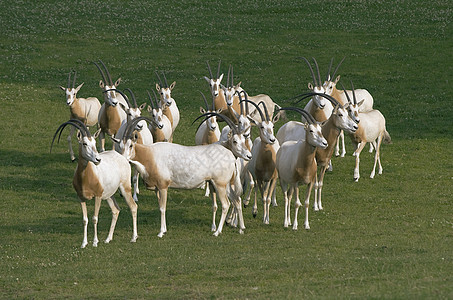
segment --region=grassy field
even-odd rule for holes
[[[46,299],[53,298],[227,298],[264,298],[269,299],[334,298],[453,299],[453,223],[452,206],[453,182],[453,108],[447,105],[452,100],[453,46],[452,5],[451,1],[233,1],[210,2],[185,0],[170,4],[166,1],[78,1],[69,3],[48,1],[5,1],[0,12],[0,296],[5,299],[24,298]],[[365,151],[361,155],[361,180],[355,184],[352,179],[354,164],[349,141],[347,157],[334,159],[334,171],[326,176],[323,196],[325,209],[321,212],[310,211],[310,231],[284,229],[282,193],[278,189],[278,207],[271,208],[271,225],[261,224],[262,206],[256,219],[252,218],[250,206],[244,212],[246,232],[240,236],[236,229],[226,227],[218,238],[210,233],[211,204],[202,191],[170,190],[167,214],[168,234],[158,239],[160,220],[156,197],[142,187],[139,204],[137,243],[129,243],[132,229],[130,212],[123,201],[119,202],[122,209],[112,243],[82,249],[82,213],[71,182],[75,164],[70,162],[65,138],[49,154],[50,142],[57,127],[69,117],[63,93],[57,86],[66,84],[68,71],[76,69],[78,82],[86,82],[78,96],[102,96],[98,84],[101,78],[92,61],[103,59],[115,79],[122,77],[120,88],[132,88],[141,104],[156,82],[154,70],[164,70],[169,81],[177,81],[173,94],[181,111],[181,121],[173,141],[187,145],[194,145],[195,125],[191,126],[202,102],[198,90],[208,94],[206,60],[214,66],[220,58],[224,74],[231,63],[234,67],[235,77],[250,94],[265,93],[282,105],[293,105],[286,100],[306,90],[311,75],[299,56],[316,57],[324,75],[331,57],[346,59],[338,72],[344,84],[368,89],[375,98],[375,107],[384,114],[394,144],[382,146],[383,175],[368,179],[374,157]],[[106,237],[111,216],[107,204],[102,203],[98,228],[101,240]],[[91,201],[88,206],[91,216],[94,205]],[[94,231],[89,223],[89,240]]]

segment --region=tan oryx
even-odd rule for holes
[[[164,79],[163,83],[157,71],[155,73],[160,83],[156,84],[156,89],[160,96],[160,105],[162,109],[162,113],[168,118],[171,124],[172,132],[173,133],[178,125],[180,120],[180,113],[175,100],[172,98],[171,93],[176,84],[175,80],[169,87],[165,73],[163,71],[162,74]]]
[[[277,205],[275,198],[275,191],[278,175],[276,167],[276,154],[279,148],[279,144],[273,133],[274,124],[278,119],[279,115],[271,119],[265,104],[261,102],[264,109],[264,114],[257,104],[248,100],[246,95],[246,99],[241,101],[245,102],[245,104],[252,104],[259,113],[261,120],[262,121],[258,122],[251,118],[249,120],[259,128],[260,135],[254,140],[252,150],[252,159],[247,166],[261,194],[264,208],[263,215],[263,221],[265,224],[269,224],[269,214],[270,204],[272,200],[274,206]],[[257,216],[257,190],[255,187],[255,199],[252,211],[253,216]]]
[[[122,123],[127,117],[126,112],[117,104],[121,103],[124,107],[129,108],[129,107],[125,99],[118,93],[116,93],[116,89],[121,81],[120,77],[114,84],[108,70],[103,62],[99,60],[105,71],[107,78],[98,63],[94,62],[102,77],[102,80],[98,83],[103,92],[104,101],[99,112],[98,120],[101,131],[99,135],[101,142],[101,152],[105,150],[105,134],[111,136],[115,136]]]
[[[323,136],[320,124],[307,112],[299,108],[291,107],[286,107],[281,110],[293,110],[301,114],[308,121],[303,125],[306,131],[305,136],[305,140],[291,141],[284,142],[277,153],[276,163],[281,186],[284,195],[285,203],[285,212],[284,227],[291,226],[290,211],[290,203],[292,195],[295,193],[296,197],[293,230],[298,230],[298,222],[297,218],[299,207],[302,205],[299,198],[299,190],[298,186],[302,184],[307,185],[307,189],[305,199],[305,220],[304,225],[305,229],[309,229],[308,212],[309,202],[311,191],[315,182],[317,170],[317,165],[315,157],[317,147],[324,149],[328,146],[327,140]]]
[[[77,94],[83,85],[85,83],[81,83],[81,84],[75,88],[76,78],[76,73],[74,70],[74,75],[72,85],[72,87],[70,86],[71,82],[71,72],[69,73],[68,78],[68,83],[66,88],[59,86],[65,92],[66,98],[66,103],[70,109],[70,119],[77,119],[81,121],[88,127],[94,126],[98,124],[98,116],[101,105],[99,101],[96,97],[81,98],[77,98]],[[67,138],[71,161],[75,161],[75,158],[72,146],[72,137],[75,131],[75,127],[71,127],[70,132]]]
[[[186,146],[170,143],[156,143],[150,146],[141,145],[136,143],[132,134],[135,123],[140,121],[143,117],[133,120],[131,124],[131,129],[122,141],[125,150],[123,154],[130,162],[138,168],[147,188],[157,190],[157,194],[161,213],[161,228],[158,236],[162,237],[167,231],[166,222],[166,205],[168,188],[194,189],[203,185],[206,181],[210,181],[222,204],[222,214],[218,228],[213,235],[217,236],[221,233],[229,206],[229,202],[227,198],[227,184],[235,186],[239,178],[236,166],[236,157],[242,157],[247,160],[251,159],[251,153],[246,149],[244,137],[238,133],[234,124],[224,116],[217,114],[217,117],[224,118],[234,129],[226,143],[216,143],[208,145]],[[243,220],[241,204],[236,200],[234,204],[239,213],[241,234],[245,228]],[[208,117],[214,113],[209,113],[199,117]]]
[[[60,125],[54,135],[51,146],[51,150],[56,137],[59,133],[60,137],[64,128],[68,125],[75,126],[78,130],[79,151],[78,164],[73,179],[73,186],[80,200],[83,214],[84,238],[83,236],[82,249],[88,244],[87,233],[88,218],[87,214],[86,201],[95,198],[95,207],[93,219],[94,229],[94,233],[93,246],[96,247],[98,243],[97,228],[99,210],[102,200],[106,199],[112,211],[112,220],[108,236],[104,243],[108,243],[113,239],[113,235],[119,212],[119,208],[113,197],[114,193],[119,189],[123,197],[126,201],[131,211],[133,223],[133,233],[131,242],[135,242],[137,238],[137,205],[134,201],[131,194],[131,168],[126,158],[114,151],[107,151],[100,153],[96,150],[96,143],[95,139],[100,132],[100,129],[92,136],[84,123],[79,120],[72,119]]]
[[[159,102],[157,96],[153,90],[155,102],[154,104],[152,97],[148,91],[148,97],[151,103],[151,107],[148,105],[148,112],[151,114],[154,121],[151,125],[151,132],[155,143],[160,142],[171,142],[173,133],[170,120],[168,118],[163,112],[161,102]]]
[[[195,145],[205,145],[214,143],[219,141],[220,135],[220,130],[217,121],[216,115],[213,115],[200,124],[197,130],[195,137]],[[208,103],[204,94],[200,92],[204,101],[206,109],[200,106],[200,113],[203,114],[215,112],[219,114],[221,111],[220,109],[216,111],[215,106],[214,100],[212,103],[211,109]]]

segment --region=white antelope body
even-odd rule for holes
[[[70,71],[68,78],[67,88],[60,86],[61,90],[65,91],[66,99],[66,103],[70,109],[70,119],[77,119],[81,121],[88,127],[94,126],[98,124],[98,116],[101,105],[99,101],[96,97],[80,98],[77,97],[77,94],[83,85],[84,83],[81,84],[75,88],[76,78],[76,72],[74,72],[72,87],[70,87],[71,73]],[[67,138],[71,161],[75,161],[75,158],[72,146],[72,137],[75,131],[75,127],[71,127],[70,132]]]
[[[360,122],[357,131],[354,133],[350,134],[351,139],[356,149],[354,153],[356,161],[354,172],[354,179],[357,183],[360,177],[359,167],[360,159],[360,154],[367,142],[371,143],[375,151],[374,165],[369,178],[374,178],[376,166],[378,163],[378,174],[382,174],[383,169],[380,160],[380,147],[382,142],[391,143],[391,138],[386,129],[385,119],[381,112],[377,110],[372,110],[367,112],[359,113]],[[354,87],[352,86],[353,101],[347,96],[348,100],[355,105],[359,106],[363,104],[363,100],[358,103],[354,91]]]
[[[138,168],[147,188],[157,190],[159,205],[161,213],[161,228],[158,236],[162,237],[167,231],[165,214],[168,188],[194,189],[198,188],[208,181],[213,185],[222,204],[222,214],[217,231],[213,234],[217,236],[221,233],[229,206],[229,202],[227,198],[227,185],[235,183],[240,178],[236,171],[236,156],[249,160],[252,154],[245,148],[244,137],[237,133],[237,128],[226,143],[195,146],[185,146],[169,143],[156,143],[150,146],[141,145],[134,143],[129,131],[128,138],[123,140],[125,150],[123,154]],[[239,213],[240,233],[245,229],[242,214],[242,209],[239,201],[233,201]],[[140,118],[133,121],[131,127],[137,122]]]
[[[84,233],[82,248],[86,247],[88,243],[87,236],[87,231],[88,219],[87,214],[86,201],[95,198],[95,209],[93,218],[94,232],[93,246],[97,247],[98,241],[97,230],[98,216],[101,203],[101,200],[106,199],[112,211],[112,220],[108,236],[104,243],[108,243],[113,239],[113,235],[119,212],[117,205],[113,198],[114,193],[119,189],[127,203],[131,211],[133,222],[133,233],[131,242],[135,242],[137,238],[137,206],[132,197],[130,180],[131,174],[131,168],[127,160],[121,155],[114,151],[108,151],[101,153],[97,152],[95,139],[100,131],[99,129],[93,137],[84,124],[78,120],[72,119],[62,124],[57,130],[52,141],[52,146],[56,136],[69,124],[79,129],[79,156],[78,163],[73,180],[73,186],[79,197],[81,203],[83,215]]]
[[[301,184],[307,185],[307,189],[305,199],[305,220],[304,225],[305,229],[309,229],[308,212],[310,194],[315,181],[317,169],[317,165],[315,157],[317,147],[325,149],[328,145],[327,140],[323,137],[320,126],[309,113],[301,109],[289,107],[280,109],[293,110],[303,114],[307,121],[304,125],[306,131],[305,140],[291,141],[284,142],[277,153],[276,163],[281,186],[285,200],[285,212],[284,227],[291,226],[290,209],[290,203],[292,195],[296,194],[294,221],[293,226],[293,230],[298,230],[298,224],[297,218],[299,207],[302,205],[299,198],[299,191],[298,186]]]

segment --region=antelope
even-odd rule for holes
[[[88,222],[86,201],[95,198],[95,207],[93,219],[94,233],[93,246],[97,247],[98,242],[97,229],[98,217],[101,201],[106,198],[112,212],[112,220],[108,236],[104,243],[108,243],[113,239],[113,235],[119,212],[119,208],[113,197],[114,193],[119,189],[123,197],[126,201],[131,211],[133,222],[133,233],[131,242],[136,242],[137,236],[137,205],[134,201],[131,194],[131,185],[130,181],[131,173],[131,168],[126,158],[114,151],[97,152],[95,139],[100,134],[100,129],[92,136],[84,123],[76,119],[72,119],[60,125],[54,135],[51,146],[51,150],[57,134],[61,134],[64,128],[69,124],[79,130],[78,134],[79,150],[78,164],[73,179],[73,186],[81,202],[83,217],[84,235],[81,247],[85,248],[88,243],[87,236],[87,228]]]
[[[70,85],[71,79],[71,72],[69,73],[68,80],[67,88],[60,86],[60,88],[65,92],[66,96],[66,103],[69,107],[70,111],[70,119],[77,119],[83,122],[87,126],[94,126],[98,124],[98,116],[101,105],[98,99],[94,97],[82,98],[77,98],[77,94],[83,85],[84,83],[79,85],[75,89],[76,77],[76,73],[74,70],[74,75],[72,85],[72,89]],[[71,161],[75,162],[75,158],[72,146],[72,137],[74,134],[75,128],[71,126],[71,130],[67,138]]]
[[[328,120],[322,123],[321,133],[326,139],[329,145],[324,149],[318,148],[316,151],[315,157],[318,167],[320,167],[319,175],[316,176],[315,184],[314,211],[323,210],[321,197],[323,185],[323,180],[334,150],[335,143],[341,130],[345,130],[352,133],[356,131],[358,127],[357,125],[358,121],[354,117],[354,115],[349,114],[347,108],[350,104],[349,101],[346,105],[342,105],[332,97],[326,94],[321,94],[307,93],[304,97],[320,96],[325,98],[333,104],[334,109]],[[303,124],[300,122],[291,121],[281,127],[277,134],[277,138],[281,144],[289,140],[305,140],[306,131]]]
[[[349,134],[356,150],[354,151],[356,162],[354,172],[354,181],[358,182],[360,175],[359,170],[360,154],[367,142],[371,143],[375,151],[374,165],[369,178],[374,178],[376,166],[378,163],[378,174],[382,174],[383,170],[380,159],[380,147],[383,140],[386,143],[391,143],[391,138],[386,129],[385,119],[380,111],[374,109],[367,112],[362,112],[358,114],[360,120],[357,131],[355,133]],[[354,87],[352,84],[352,91],[353,101],[351,101],[349,96],[347,93],[346,95],[349,101],[354,105],[359,107],[364,104],[364,99],[357,103],[357,98],[354,91]]]
[[[333,59],[332,57],[326,78],[323,84],[324,90],[325,88],[325,93],[335,98],[339,102],[343,105],[347,104],[348,102],[346,95],[350,98],[352,97],[352,91],[343,89],[344,90],[338,90],[336,87],[340,79],[340,74],[335,79],[335,75],[339,67],[345,58],[342,59],[332,74],[330,72],[333,63]],[[359,89],[355,91],[358,99],[364,100],[363,105],[359,106],[358,111],[354,113],[372,111],[373,107],[374,100],[370,93],[364,89]],[[344,140],[344,134],[342,130],[337,140],[335,151],[335,156],[339,156],[344,157],[346,153],[345,145]],[[342,151],[340,156],[340,140],[342,144]],[[370,144],[370,153],[373,149],[372,144]]]
[[[252,159],[247,166],[260,191],[262,198],[264,208],[263,217],[263,221],[265,224],[269,224],[269,211],[272,195],[275,194],[275,189],[277,181],[276,154],[279,148],[279,144],[273,133],[274,123],[278,120],[278,116],[271,120],[265,104],[263,102],[264,114],[258,105],[250,101],[246,99],[241,101],[254,105],[261,118],[261,122],[257,123],[254,119],[250,118],[250,121],[258,127],[261,135],[254,140],[252,150]],[[257,213],[257,191],[255,188],[255,199],[252,213],[255,217]],[[275,197],[273,197],[274,207],[276,204]]]
[[[290,201],[294,192],[296,195],[294,221],[293,226],[293,230],[298,230],[298,222],[297,218],[299,207],[302,205],[299,199],[299,184],[307,185],[307,189],[305,199],[305,220],[304,225],[305,229],[309,229],[308,210],[311,191],[314,184],[317,170],[317,165],[315,157],[317,147],[326,149],[328,145],[327,140],[323,137],[320,125],[316,121],[308,112],[299,108],[291,107],[280,108],[286,110],[293,110],[303,115],[306,121],[304,127],[306,131],[305,140],[291,141],[284,142],[277,153],[276,161],[279,178],[285,201],[285,212],[284,227],[291,225],[290,212]],[[288,196],[288,190],[290,190],[290,194]]]
[[[174,132],[179,123],[180,119],[180,114],[175,100],[172,98],[171,93],[176,83],[175,80],[169,87],[168,85],[166,76],[164,72],[162,72],[164,79],[163,83],[156,70],[155,74],[158,78],[159,84],[156,83],[156,89],[160,96],[160,105],[162,109],[163,114],[170,120],[172,132]]]
[[[195,138],[195,145],[205,145],[214,143],[219,141],[220,135],[220,130],[215,115],[213,115],[200,124],[197,130]],[[215,112],[215,105],[214,101],[213,101],[211,110],[203,93],[201,93],[205,104],[206,108],[200,107],[200,113],[203,114],[214,112],[219,114],[221,111],[220,109]]]
[[[218,66],[217,73],[216,77],[214,77],[210,66],[208,60],[206,62],[210,77],[204,76],[204,78],[210,86],[210,91],[215,103],[215,110],[221,110],[222,114],[233,120],[234,120],[234,115],[232,115],[228,107],[225,96],[225,91],[222,87],[221,82],[223,78],[224,74],[220,74],[221,61],[219,60]],[[229,81],[229,75],[228,78]]]
[[[136,99],[134,93],[128,88],[125,90],[129,92],[133,101],[133,105],[132,105],[125,94],[119,90],[115,90],[127,101],[129,108],[126,107],[120,103],[121,108],[127,113],[127,117],[122,123],[115,137],[111,137],[114,142],[114,146],[115,150],[119,153],[123,153],[119,142],[124,134],[128,123],[134,119],[141,116],[141,113],[145,107],[147,103],[144,103],[138,107]],[[135,130],[137,137],[137,143],[148,145],[153,144],[153,136],[147,125],[146,121],[142,121],[136,124]],[[139,173],[135,168],[133,178],[133,185],[134,189],[133,198],[135,202],[138,202],[139,186]]]
[[[153,136],[154,143],[161,142],[170,142],[172,139],[172,134],[173,134],[170,120],[169,120],[165,114],[163,114],[163,110],[160,102],[158,101],[157,96],[153,90],[154,97],[156,102],[154,105],[153,99],[148,91],[148,96],[152,106],[148,106],[148,112],[151,114],[154,121],[151,125],[151,132]]]
[[[104,101],[99,112],[98,120],[101,130],[99,135],[101,142],[101,152],[105,150],[105,134],[112,136],[116,135],[122,123],[127,117],[125,111],[117,104],[121,103],[124,107],[129,108],[128,104],[122,96],[116,93],[116,89],[121,81],[120,77],[114,84],[108,70],[103,62],[99,60],[103,67],[108,77],[107,78],[99,65],[95,62],[93,62],[98,69],[103,79],[99,83],[100,88],[103,90],[104,97]]]
[[[148,146],[135,143],[132,133],[134,124],[145,118],[141,117],[132,121],[130,127],[122,141],[125,146],[123,154],[140,172],[147,188],[157,190],[159,206],[161,213],[161,226],[158,237],[162,237],[167,231],[165,216],[168,188],[194,189],[198,188],[208,181],[212,184],[222,204],[222,213],[218,229],[214,232],[214,236],[218,236],[222,231],[229,205],[227,197],[227,185],[230,183],[240,188],[239,178],[236,168],[236,157],[241,157],[247,160],[251,160],[251,153],[246,149],[244,137],[238,131],[233,122],[220,114],[209,113],[199,117],[209,116],[213,114],[227,122],[234,129],[227,142],[207,145],[191,146],[186,146],[170,143],[158,143]],[[233,201],[239,213],[240,233],[245,229],[241,206],[238,201]]]
[[[303,109],[312,115],[316,121],[321,122],[325,121],[329,118],[333,108],[332,104],[324,98],[320,96],[315,95],[306,105]],[[322,85],[319,69],[316,59],[312,57],[317,70],[318,82],[316,78],[312,67],[308,60],[304,57],[302,57],[307,64],[310,70],[311,76],[312,74],[313,84],[308,82],[308,87],[311,92],[318,94],[324,94],[325,92],[324,88]]]

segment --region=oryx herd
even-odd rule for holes
[[[165,73],[154,72],[158,82],[148,97],[149,103],[138,104],[133,91],[129,89],[119,90],[120,78],[114,82],[106,66],[101,60],[93,62],[102,77],[99,84],[103,98],[103,104],[96,97],[82,98],[76,97],[83,84],[76,86],[76,72],[69,72],[67,87],[60,87],[66,94],[66,102],[70,109],[70,119],[59,126],[54,135],[51,148],[58,135],[58,141],[68,124],[71,130],[67,139],[71,161],[76,161],[70,139],[76,131],[79,147],[76,170],[73,179],[73,186],[81,202],[83,215],[84,233],[82,248],[88,244],[87,231],[88,220],[86,201],[95,198],[93,247],[98,245],[97,224],[101,200],[106,199],[112,211],[112,220],[106,243],[112,240],[119,210],[113,196],[118,190],[129,206],[132,214],[133,226],[132,243],[137,240],[137,205],[140,181],[148,189],[156,191],[161,217],[160,238],[166,233],[166,205],[169,188],[190,189],[204,188],[212,200],[212,230],[216,236],[221,233],[225,222],[243,233],[245,228],[242,207],[247,207],[254,189],[253,216],[257,215],[258,189],[263,203],[263,223],[270,223],[270,204],[277,205],[276,187],[279,181],[282,190],[285,208],[284,227],[298,228],[298,210],[302,204],[299,197],[299,185],[307,185],[304,201],[305,214],[304,229],[310,229],[308,214],[311,191],[314,186],[314,210],[323,210],[321,198],[325,173],[331,165],[331,158],[334,152],[336,156],[345,156],[344,131],[349,134],[354,146],[356,163],[353,180],[359,181],[359,156],[366,143],[370,143],[370,152],[375,151],[375,161],[370,177],[374,177],[377,163],[379,174],[383,173],[380,158],[380,146],[382,142],[390,142],[383,115],[373,108],[373,98],[366,89],[357,89],[351,84],[351,90],[337,89],[340,76],[335,76],[344,58],[331,74],[333,57],[323,82],[316,59],[312,58],[316,73],[309,59],[302,58],[309,68],[313,82],[308,83],[309,90],[293,98],[297,102],[307,99],[309,103],[303,108],[295,106],[281,107],[265,94],[250,96],[241,86],[241,82],[234,84],[233,67],[229,66],[226,85],[222,84],[221,64],[219,60],[216,77],[207,61],[208,76],[203,77],[209,84],[211,99],[200,92],[200,99],[204,105],[200,110],[201,115],[192,122],[199,125],[194,137],[195,146],[180,145],[174,139],[174,132],[178,130],[180,111],[171,94],[176,82],[168,85]],[[301,116],[300,121],[287,121],[274,135],[274,124],[280,120],[286,120],[286,111],[294,111]],[[113,150],[105,150],[105,134],[112,138]],[[217,198],[221,204],[221,216],[217,227],[216,222]],[[295,195],[294,218],[290,218],[290,201]],[[252,139],[252,127],[257,127],[257,138]],[[101,141],[99,152],[96,146],[96,137]],[[98,127],[94,134],[90,132],[89,127]],[[342,153],[338,152],[341,137]]]

